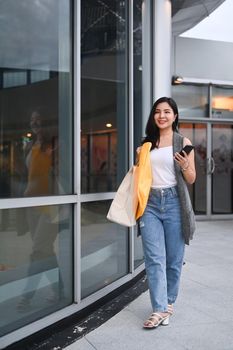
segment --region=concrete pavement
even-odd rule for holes
[[[153,350],[233,350],[233,221],[214,221],[210,222],[198,222],[195,236],[190,246],[186,247],[185,262],[183,269],[180,292],[175,308],[175,313],[171,318],[169,326],[161,326],[157,329],[147,330],[142,329],[142,323],[150,314],[151,310],[148,291],[142,294],[121,311],[101,326],[64,349],[69,350]]]

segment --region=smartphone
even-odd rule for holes
[[[187,146],[183,146],[185,147],[178,153],[183,156],[183,154],[184,156],[183,151],[185,151],[187,155],[194,149],[194,146],[190,145],[185,145]]]

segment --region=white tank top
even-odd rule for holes
[[[175,173],[173,154],[173,149],[172,145],[167,147],[157,148],[153,149],[150,153],[151,164],[152,168],[152,188],[166,188],[176,186],[177,184]]]

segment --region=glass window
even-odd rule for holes
[[[81,2],[81,97],[82,95],[81,108],[82,154],[85,158],[82,162],[81,188],[83,193],[115,191],[118,185],[122,179],[127,167],[128,142],[127,135],[126,94],[127,69],[126,40],[126,31],[127,27],[126,18],[126,1],[119,1],[107,0],[103,2],[94,0],[86,0]]]
[[[73,264],[72,237],[72,209],[71,205],[51,206],[44,206],[4,210],[0,210],[0,232],[1,236],[0,253],[0,314],[5,316],[0,318],[0,336],[32,322],[72,303],[73,299],[73,272],[72,268]]]
[[[208,103],[208,86],[200,85],[195,85],[182,84],[178,85],[172,85],[172,96],[177,103],[179,110],[179,116],[182,118],[199,118],[203,117],[205,118],[209,116]]]
[[[216,118],[221,118],[233,119],[233,88],[231,87],[219,87],[215,86],[213,87],[212,98],[212,116]]]
[[[71,76],[71,26],[69,1],[55,0],[48,1],[34,0],[25,0],[21,1],[0,1],[0,8],[1,17],[0,26],[0,162],[1,174],[0,197],[15,197],[66,194],[72,193],[72,153]]]
[[[81,207],[82,224],[81,247],[81,274],[82,298],[83,298],[96,291],[125,275],[128,273],[128,239],[127,228],[110,222],[105,218],[110,205],[112,201],[99,201],[97,202],[83,203]]]
[[[117,153],[116,155],[117,147],[117,133],[114,131],[107,133],[95,133],[87,135],[82,135],[81,142],[81,151],[82,157],[81,161],[82,167],[82,188],[88,188],[90,192],[102,192],[111,191],[116,188],[116,171]]]

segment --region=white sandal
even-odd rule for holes
[[[173,304],[168,304],[167,311],[167,312],[172,316],[174,312],[174,309]]]
[[[169,324],[169,320],[170,314],[168,313],[167,312],[165,316],[162,316],[161,314],[154,312],[156,313],[152,313],[150,317],[144,322],[143,327],[149,329],[156,328],[160,325],[167,325]]]

